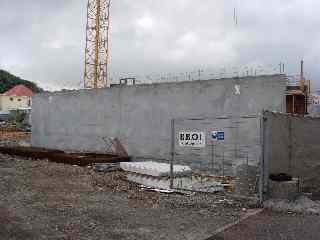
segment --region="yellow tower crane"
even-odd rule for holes
[[[108,86],[108,72],[109,50],[109,40],[110,12],[111,0],[88,0],[87,7],[86,39],[85,56],[84,84],[84,88],[103,88]]]

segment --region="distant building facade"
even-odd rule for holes
[[[2,94],[0,94],[0,111],[3,113],[7,113],[13,110],[29,110],[31,109],[32,101],[32,92],[30,89],[23,85],[18,85]]]

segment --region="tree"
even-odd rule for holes
[[[22,79],[19,77],[15,76],[12,74],[4,70],[1,70],[0,68],[0,93],[3,93],[8,90],[17,85],[22,84],[29,88],[30,89],[35,93],[41,92],[44,90],[39,87],[33,82]]]

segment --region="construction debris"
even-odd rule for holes
[[[114,138],[104,137],[102,138],[106,145],[106,152],[113,153],[120,156],[127,157],[129,156],[127,152],[127,151],[118,138]]]
[[[85,166],[90,165],[96,163],[115,163],[125,161],[130,161],[130,157],[125,157],[112,154],[85,153],[67,153],[60,150],[29,147],[0,147],[0,153],[19,156],[36,159],[47,159],[52,162],[68,164],[72,165]]]
[[[170,193],[175,193],[175,191],[173,190],[166,190],[154,188],[149,187],[145,186],[141,186],[141,189],[146,191],[150,191],[154,192],[163,193],[169,194]]]
[[[121,168],[125,171],[131,172],[139,174],[152,176],[157,177],[161,177],[170,176],[170,164],[154,162],[148,161],[150,162],[129,162],[131,163],[124,162],[120,163]],[[192,172],[191,168],[189,166],[175,165],[173,167],[173,175],[176,176],[187,176],[191,174]]]
[[[170,164],[151,162],[141,162],[129,163],[121,162],[120,167],[125,171],[127,171],[127,177],[128,181],[140,184],[148,187],[157,189],[166,190],[178,189],[192,191],[212,193],[224,191],[224,187],[222,181],[218,181],[214,178],[206,177],[201,176],[192,174],[192,170],[189,166],[175,165],[173,167],[173,178],[171,182],[170,175]]]
[[[119,163],[111,163],[109,164],[97,164],[94,166],[94,170],[97,172],[110,172],[117,171],[121,170]]]
[[[8,131],[0,130],[0,137],[1,141],[5,141],[3,140],[10,141],[30,141],[31,137],[31,134],[26,132],[18,131]]]

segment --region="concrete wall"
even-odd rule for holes
[[[176,137],[180,132],[187,131],[200,131],[205,133],[206,137],[206,146],[201,148],[185,147],[181,147],[177,138],[175,144],[175,163],[190,166],[196,172],[205,173],[218,176],[230,176],[235,177],[235,194],[250,195],[257,192],[257,188],[256,184],[260,173],[259,163],[261,159],[262,148],[261,147],[261,130],[260,126],[261,122],[261,116],[227,116],[215,118],[193,119],[179,119],[175,121]],[[223,131],[226,138],[222,141],[213,141],[211,134],[212,131]]]
[[[179,142],[177,138],[175,143],[176,161],[180,164],[185,164],[193,167],[193,169],[197,169],[219,175],[225,175],[232,176],[236,175],[236,169],[247,164],[253,166],[257,166],[260,160],[261,153],[260,140],[260,116],[238,116],[236,117],[226,117],[195,119],[180,119],[175,122],[176,135],[178,136],[179,132],[184,131],[197,131],[205,132],[206,138],[206,146],[202,148],[183,147],[179,146]],[[223,131],[225,135],[225,139],[222,141],[212,141],[211,131]]]
[[[308,112],[310,115],[311,116],[316,117],[320,117],[320,105],[309,105],[308,108]]]
[[[274,173],[288,173],[296,177],[301,178],[303,185],[303,190],[309,192],[320,192],[320,147],[319,143],[320,129],[320,118],[302,117],[276,113],[266,112],[265,115],[265,125],[264,130],[265,134],[265,153],[266,171],[267,175]]]
[[[170,125],[170,119],[175,118],[197,117],[195,118],[229,115],[235,116],[251,114],[258,114],[264,109],[279,111],[285,111],[285,98],[286,78],[282,75],[200,81],[116,87],[110,89],[84,90],[61,93],[49,93],[38,94],[33,97],[32,121],[33,125],[32,146],[69,150],[92,151],[104,151],[106,147],[101,137],[118,137],[131,155],[138,158],[169,159],[171,130]],[[256,135],[256,130],[249,130],[243,133]],[[255,125],[248,125],[247,129],[256,129]]]

